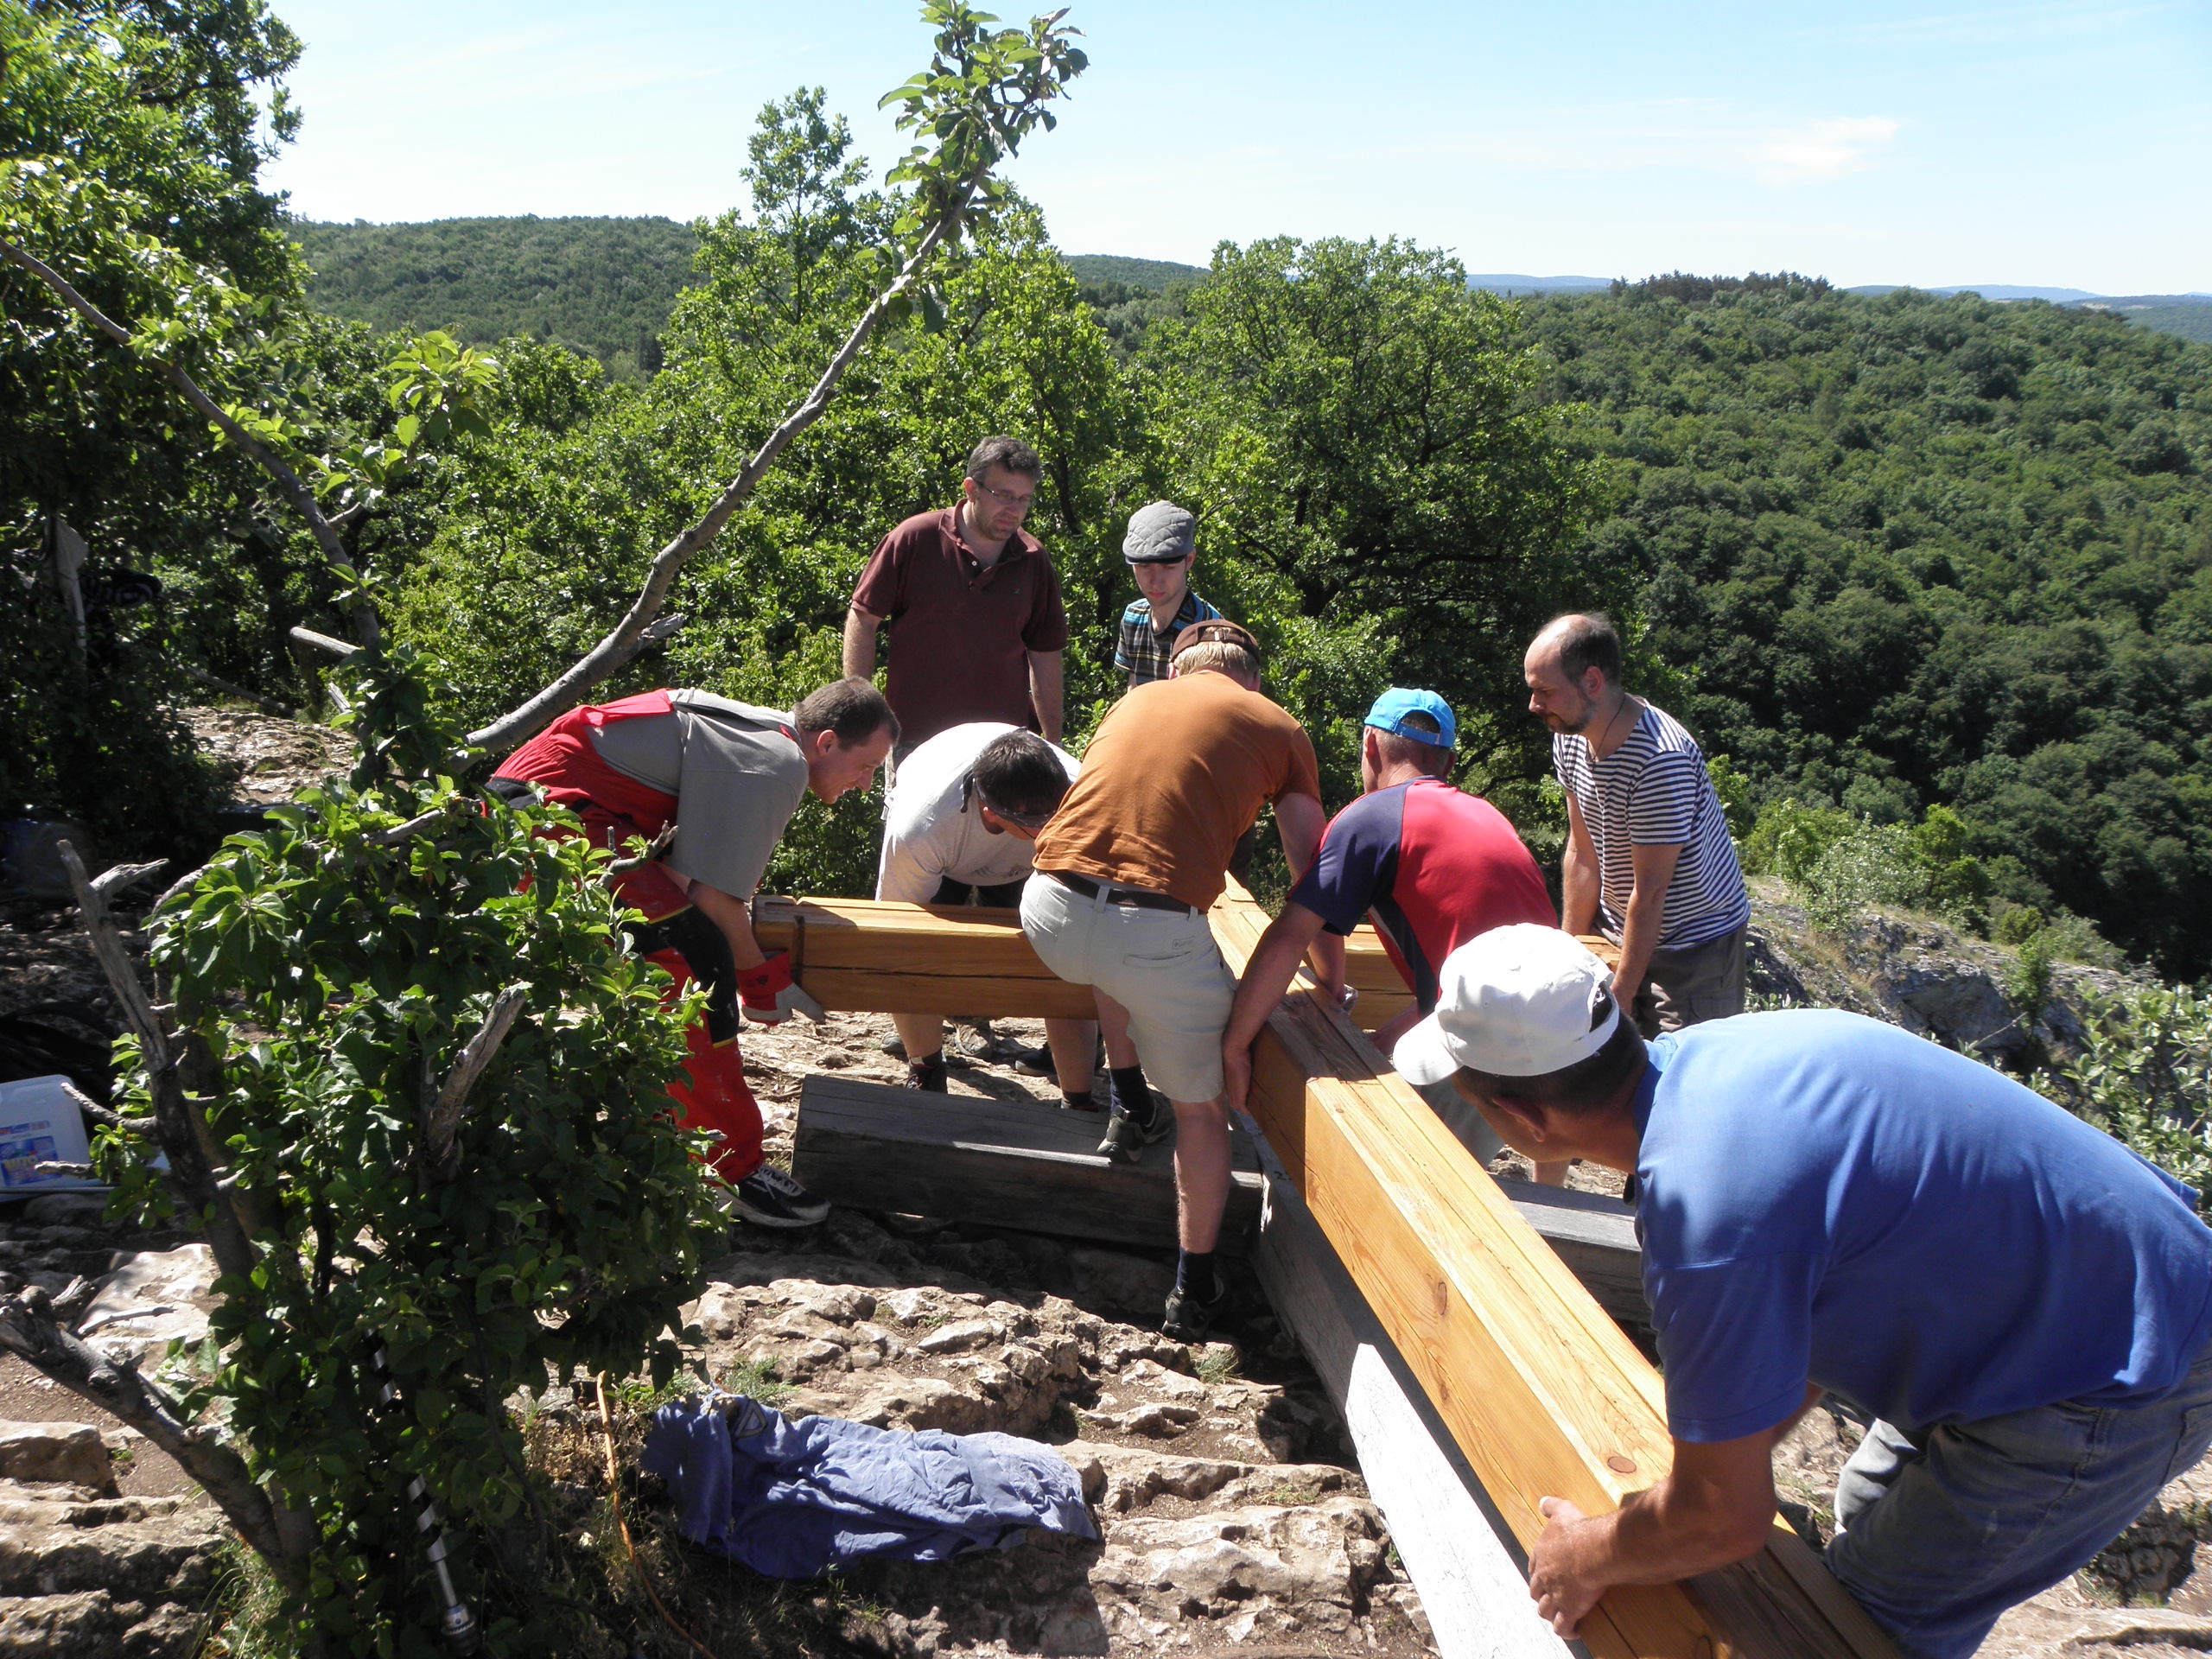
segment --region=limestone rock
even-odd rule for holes
[[[115,1497],[117,1491],[109,1452],[98,1429],[88,1425],[61,1422],[30,1423],[0,1421],[0,1478],[20,1482],[59,1484],[86,1489],[90,1493]]]
[[[61,1595],[0,1599],[0,1654],[40,1655],[41,1659],[187,1659],[196,1651],[205,1629],[206,1618],[198,1611],[175,1605],[149,1605],[98,1590]]]
[[[214,1576],[213,1554],[222,1534],[212,1511],[200,1510],[137,1521],[82,1528],[0,1527],[0,1596],[51,1596],[99,1589],[132,1600],[198,1602],[209,1588]]]
[[[149,1360],[161,1355],[173,1341],[197,1342],[206,1338],[218,1271],[209,1245],[195,1243],[166,1251],[118,1252],[114,1258],[79,1325],[112,1355]]]

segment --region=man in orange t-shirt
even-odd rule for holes
[[[1169,1099],[1173,1116],[1154,1112],[1147,1090],[1120,1090],[1101,1153],[1127,1161],[1174,1128],[1180,1257],[1162,1329],[1185,1340],[1200,1339],[1227,1300],[1212,1259],[1230,1183],[1230,1138],[1220,1046],[1236,985],[1214,941],[1205,913],[1224,890],[1231,852],[1265,804],[1272,802],[1294,878],[1310,863],[1324,823],[1314,749],[1295,719],[1261,694],[1258,643],[1239,625],[1218,620],[1193,624],[1178,635],[1167,679],[1134,688],[1104,718],[1085,753],[1080,776],[1039,838],[1021,909],[1024,930],[1043,962],[1065,981],[1094,986],[1123,1007],[1144,1068]]]

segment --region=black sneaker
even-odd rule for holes
[[[1146,1147],[1161,1140],[1171,1131],[1173,1121],[1171,1113],[1159,1113],[1147,1122],[1118,1109],[1113,1111],[1097,1152],[1112,1162],[1135,1163]]]
[[[825,1219],[831,1207],[827,1201],[817,1198],[782,1170],[766,1164],[730,1186],[732,1210],[742,1219],[756,1226],[787,1229],[811,1226]]]
[[[1011,1039],[1001,1039],[996,1053],[1002,1062],[1009,1063],[1018,1074],[1032,1077],[1053,1076],[1055,1070],[1047,1047],[1026,1046]]]
[[[912,1090],[944,1094],[949,1093],[945,1060],[941,1052],[921,1061],[908,1061],[906,1087]]]
[[[1214,1324],[1225,1313],[1231,1295],[1225,1280],[1219,1283],[1215,1296],[1204,1300],[1179,1289],[1172,1291],[1166,1300],[1161,1332],[1185,1343],[1205,1342]]]

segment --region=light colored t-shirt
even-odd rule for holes
[[[945,879],[976,887],[1000,886],[1024,880],[1031,872],[1033,844],[1019,836],[987,828],[968,780],[970,769],[983,749],[1001,736],[1022,728],[1002,722],[975,722],[952,727],[918,746],[900,764],[886,806],[886,829],[875,895],[879,899],[930,904]],[[1071,781],[1080,772],[1077,759],[1054,747]]]
[[[1217,672],[1206,671],[1135,687],[1110,709],[1087,747],[1081,775],[1036,844],[1034,867],[1042,871],[1073,871],[1100,881],[1166,893],[1201,911],[1220,896],[1235,844],[1264,804],[1292,793],[1319,798],[1317,761],[1311,741],[1294,719],[1273,702]]]
[[[671,715],[612,721],[592,734],[599,754],[609,766],[651,788],[677,797],[676,838],[664,861],[673,873],[740,898],[756,891],[781,834],[806,792],[810,773],[786,713],[743,704],[696,690],[671,691]]]
[[[1554,766],[1562,786],[1573,797],[1597,855],[1600,874],[1600,925],[1608,936],[1618,940],[1634,884],[1633,849],[1644,844],[1681,847],[1665,898],[1657,948],[1677,949],[1710,942],[1748,924],[1750,899],[1721,807],[1694,739],[1672,717],[1648,703],[1633,728],[1614,753],[1594,761],[1589,742],[1579,734],[1554,734]]]

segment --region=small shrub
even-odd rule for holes
[[[2212,992],[2184,987],[2146,987],[2093,1005],[2082,1052],[2052,1069],[2038,1071],[2032,1081],[2039,1090],[2198,1191],[2200,1211],[2212,1216]]]
[[[1752,873],[1778,874],[1794,883],[1802,883],[1829,847],[1858,827],[1851,816],[1830,807],[1808,807],[1790,798],[1763,807],[1743,847],[1744,867]]]
[[[1816,926],[1833,931],[1872,905],[1916,907],[1925,905],[1930,890],[1930,873],[1919,856],[1912,832],[1899,825],[1865,823],[1830,844],[1798,882],[1805,895],[1808,915]]]

